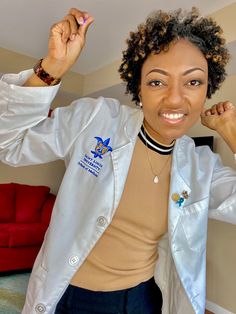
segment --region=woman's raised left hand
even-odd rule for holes
[[[208,109],[204,109],[201,114],[201,123],[205,126],[219,133],[223,139],[227,142],[233,152],[236,153],[236,107],[229,101],[223,101],[225,102],[220,102],[214,105]]]
[[[236,124],[236,108],[231,102],[227,101],[223,102],[220,102],[214,105],[210,108],[208,109],[204,109],[201,114],[201,123],[205,126],[211,129],[216,131],[232,121]]]

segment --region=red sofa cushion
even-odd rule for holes
[[[0,222],[13,222],[15,219],[15,187],[13,183],[9,183],[7,184],[0,184]]]
[[[39,246],[35,247],[31,247],[9,248],[0,248],[0,272],[6,272],[14,270],[18,270],[31,269],[34,263],[36,257],[40,248]]]
[[[0,233],[0,247],[9,247],[9,232],[7,231],[2,231],[1,229]],[[1,224],[0,227],[1,228]]]
[[[42,223],[48,226],[50,222],[52,211],[56,198],[57,197],[53,194],[51,193],[50,192],[44,205],[42,209],[42,213],[41,220]]]
[[[33,186],[20,184],[16,184],[16,200],[15,204],[16,212],[16,222],[25,223],[32,223],[41,221],[41,212],[43,204],[46,200],[48,193],[49,195],[50,188],[46,186]]]
[[[11,248],[31,246],[39,246],[42,244],[47,226],[40,224],[42,223],[24,224],[19,223],[17,224],[0,224],[1,231],[0,234],[0,247],[7,247]]]

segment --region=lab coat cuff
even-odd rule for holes
[[[2,83],[8,91],[7,95],[8,97],[8,101],[14,103],[17,101],[18,103],[21,102],[26,104],[29,103],[51,103],[56,95],[61,84],[58,84],[53,86],[37,87],[28,87],[22,86],[26,81],[33,73],[33,69],[29,69],[31,70],[26,70],[21,72],[17,74],[4,74],[1,78]]]

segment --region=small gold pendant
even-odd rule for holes
[[[153,180],[153,181],[156,185],[159,181],[158,176],[155,176]]]

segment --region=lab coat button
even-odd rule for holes
[[[97,225],[100,227],[104,227],[108,224],[107,219],[103,216],[99,216],[97,219]]]
[[[72,256],[71,258],[70,256],[69,263],[72,267],[73,266],[78,263],[79,259],[79,257],[77,256]]]
[[[40,303],[35,306],[36,313],[44,313],[46,310],[46,308],[44,304]]]

